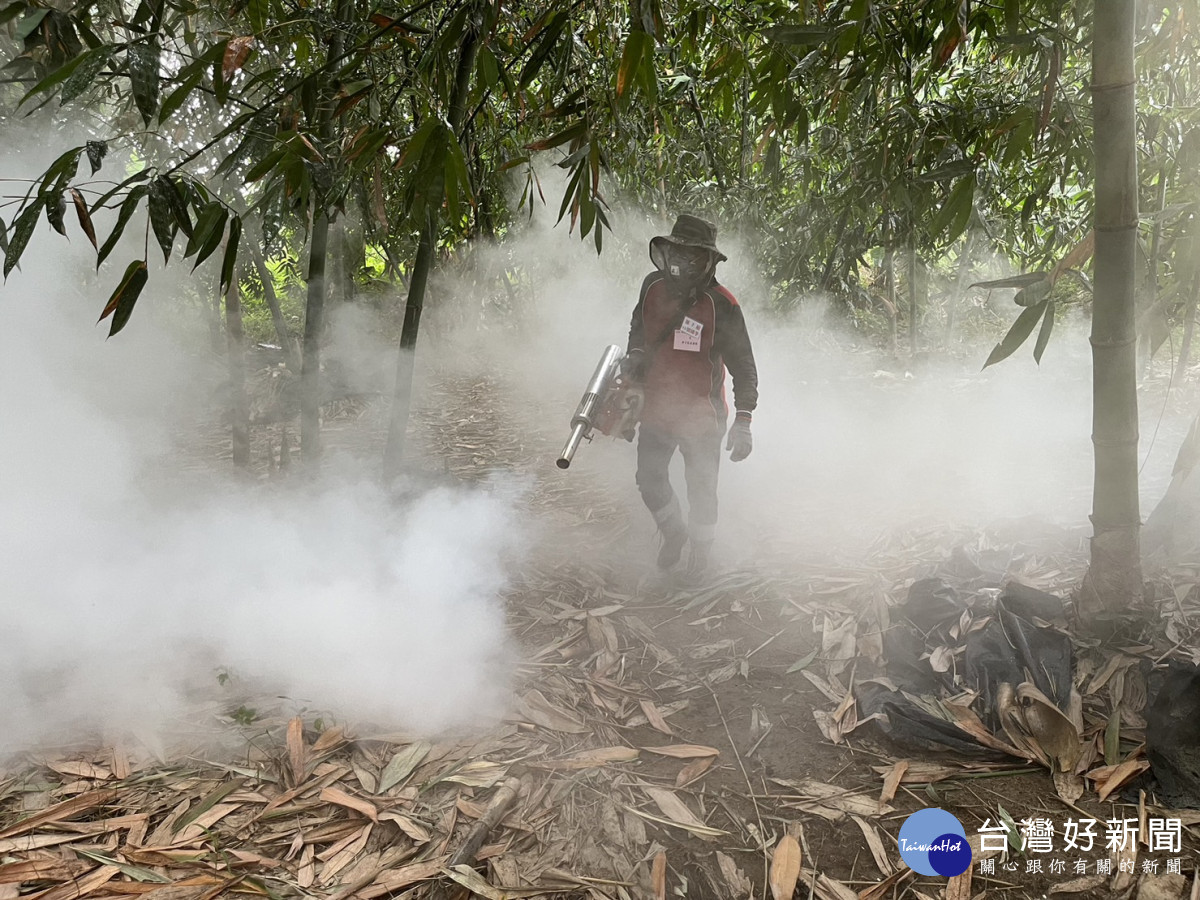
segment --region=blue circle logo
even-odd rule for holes
[[[953,814],[941,809],[929,808],[918,811],[907,818],[900,831],[898,842],[901,858],[910,868],[922,875],[952,877],[962,874],[971,866],[972,852],[962,825]]]

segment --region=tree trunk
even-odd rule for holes
[[[327,313],[334,312],[345,300],[345,251],[344,216],[331,221],[329,240],[330,244],[327,265],[327,289],[326,293]]]
[[[1134,0],[1106,0],[1095,5],[1092,78],[1096,180],[1094,280],[1095,284],[1091,339],[1093,359],[1093,436],[1095,464],[1090,567],[1084,582],[1081,602],[1087,611],[1117,613],[1142,602],[1138,481],[1138,440],[1135,289],[1138,206],[1135,130]]]
[[[431,210],[427,214],[427,220],[423,228],[410,279],[402,330],[388,437],[383,460],[385,482],[390,484],[398,477],[403,467],[407,427],[410,416],[415,364],[415,346],[429,271],[432,267],[433,243],[438,215]]]
[[[250,461],[249,406],[245,382],[244,333],[240,297],[240,284],[239,273],[236,268],[225,295],[225,323],[230,391],[230,405],[232,448],[232,461],[238,468],[248,468]]]
[[[324,325],[328,239],[330,223],[327,206],[328,198],[318,195],[314,200],[307,287],[301,378],[301,459],[306,465],[315,466],[321,456],[320,435],[320,341]],[[327,44],[327,60],[331,62],[342,57],[344,41],[343,28],[354,5],[348,0],[338,0],[335,17],[336,23],[329,36]],[[333,133],[334,96],[330,94],[325,99],[320,115],[320,133],[323,143],[329,143]]]
[[[296,342],[290,333],[275,290],[273,278],[263,256],[261,249],[256,241],[249,241],[250,254],[260,280],[263,285],[264,299],[269,309],[276,334],[284,353],[288,368],[295,372],[300,370],[300,358]]]
[[[354,255],[355,249],[351,239],[347,216],[341,215],[331,224],[329,268],[327,298],[331,310],[335,310],[342,305],[354,301],[354,276],[362,266],[361,262],[356,262]]]
[[[416,345],[428,276],[432,265],[440,212],[434,200],[427,209],[409,285],[402,329],[388,436],[384,454],[383,471],[385,482],[391,484],[399,475],[403,466],[406,432],[411,410]],[[464,116],[469,83],[479,45],[479,22],[473,18],[467,25],[460,50],[448,119],[452,139],[456,140]],[[436,198],[441,192],[436,187],[429,193]]]
[[[399,285],[403,285],[405,278],[403,266],[396,256],[391,247],[384,241],[379,246],[388,264],[386,273],[391,280]]]
[[[326,267],[329,221],[324,210],[318,210],[314,216],[310,244],[310,257],[307,278],[307,292],[302,351],[300,428],[301,458],[305,464],[316,464],[320,457],[320,337],[324,326]]]

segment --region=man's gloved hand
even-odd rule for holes
[[[620,363],[620,374],[627,380],[638,382],[644,380],[645,358],[644,349],[636,348],[629,351],[622,359]]]
[[[729,430],[725,449],[732,451],[730,458],[731,462],[738,462],[749,456],[753,448],[753,441],[751,431],[751,413],[744,411],[737,411],[733,425]]]

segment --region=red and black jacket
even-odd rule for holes
[[[729,291],[714,280],[686,297],[662,272],[655,271],[644,279],[632,318],[627,350],[643,349],[646,355],[644,371],[645,405],[640,421],[649,428],[671,434],[685,436],[724,432],[728,415],[724,386],[726,367],[732,376],[735,409],[749,413],[755,409],[758,397],[756,366],[741,307]],[[678,349],[696,346],[694,337],[690,341],[671,325],[684,319],[679,314],[681,305],[687,305],[688,327],[694,332],[696,323],[700,324],[699,349]]]

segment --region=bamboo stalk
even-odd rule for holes
[[[248,468],[250,461],[249,406],[245,384],[244,334],[240,295],[239,271],[236,267],[225,294],[225,309],[228,365],[230,384],[230,400],[232,459],[234,465],[239,468]]]
[[[1093,360],[1093,438],[1095,463],[1090,564],[1081,599],[1084,605],[1114,613],[1142,601],[1138,480],[1138,441],[1135,290],[1138,213],[1135,119],[1134,0],[1108,0],[1095,6],[1092,81],[1096,178],[1095,239],[1095,286],[1091,341]]]
[[[311,232],[301,376],[301,457],[305,464],[315,466],[321,455],[320,430],[320,343],[324,328],[327,256],[330,220],[326,207],[326,198],[318,196],[314,200],[313,224]],[[330,32],[327,45],[327,60],[336,60],[342,57],[344,41],[343,28],[351,16],[354,6],[352,0],[338,0],[335,17],[336,23]],[[320,137],[327,143],[333,136],[333,116],[335,99],[332,94],[325,99],[320,119]]]
[[[407,427],[410,415],[415,365],[415,351],[429,272],[432,267],[440,211],[432,205],[426,211],[406,302],[388,436],[384,454],[383,473],[385,482],[390,483],[399,475],[403,463]],[[473,21],[467,24],[460,50],[448,121],[452,139],[457,140],[459,128],[463,119],[470,80],[481,39],[478,21]],[[441,194],[440,184],[430,195],[435,197]]]
[[[462,865],[472,866],[479,851],[490,832],[497,826],[506,814],[519,793],[521,785],[519,779],[510,776],[501,786],[494,795],[480,818],[471,829],[460,845],[446,863],[447,870]],[[447,900],[453,894],[453,889],[443,884],[430,893],[432,900]]]
[[[472,828],[463,842],[448,861],[447,867],[472,864],[489,833],[497,826],[517,797],[521,786],[519,779],[510,777],[500,787],[489,803],[481,817]]]
[[[264,298],[270,313],[277,338],[280,342],[289,369],[295,372],[300,370],[300,358],[296,341],[290,334],[283,315],[272,277],[257,241],[249,241],[249,250],[259,278],[263,285]]]
[[[885,250],[883,263],[886,294],[891,327],[891,344],[893,357],[898,357],[899,347],[898,317],[894,239],[891,215],[885,216],[884,235]]]
[[[320,338],[324,322],[325,279],[329,220],[323,212],[317,212],[314,217],[310,243],[311,249],[307,280],[307,297],[302,349],[300,439],[302,460],[307,464],[315,464],[320,456]]]

